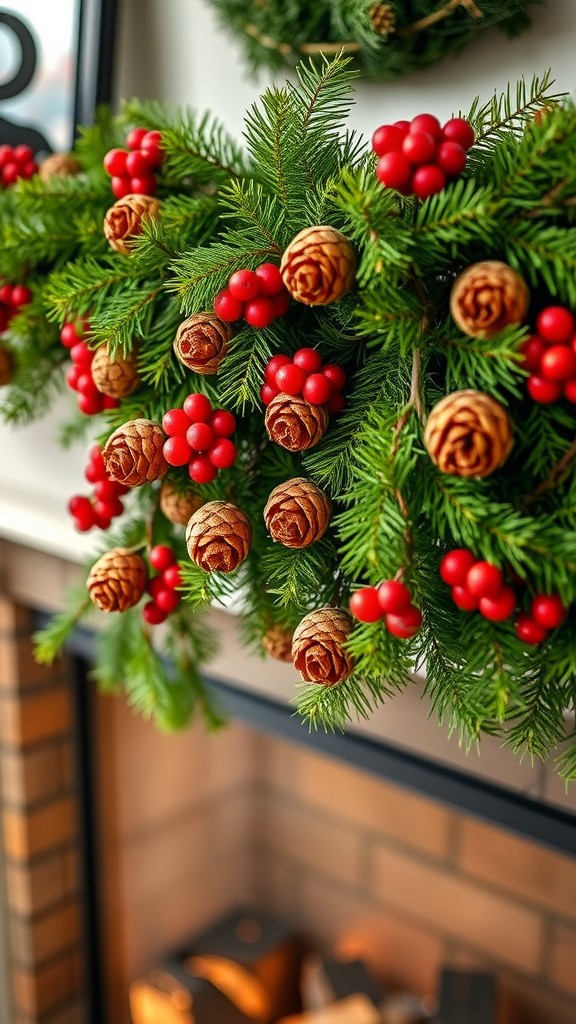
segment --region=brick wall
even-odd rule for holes
[[[0,596],[0,775],[5,885],[6,931],[10,947],[10,990],[8,997],[14,1024],[84,1024],[87,1015],[82,997],[85,964],[81,898],[79,890],[78,803],[75,784],[72,724],[72,695],[69,667],[64,659],[51,669],[34,664],[30,642],[31,621],[28,612]]]

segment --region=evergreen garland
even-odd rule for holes
[[[248,6],[241,0],[208,0],[224,30],[239,38],[248,63],[254,72],[261,68],[277,70],[294,65],[304,57],[321,62],[324,55],[333,55],[342,50],[351,57],[363,76],[372,79],[393,79],[425,67],[450,55],[456,55],[479,34],[494,26],[514,37],[531,25],[527,8],[538,0],[394,0],[320,0],[312,5],[291,0],[261,0]]]
[[[193,488],[203,501],[231,503],[246,514],[253,529],[250,550],[237,572],[208,572],[190,560],[183,534],[161,511],[158,481],[134,489],[120,527],[105,534],[105,547],[148,553],[153,545],[168,544],[180,559],[182,604],[160,629],[143,624],[139,608],[114,617],[101,636],[96,676],[106,687],[123,680],[135,706],[167,728],[183,727],[197,708],[213,726],[220,723],[197,669],[214,647],[199,617],[212,602],[228,602],[237,595],[245,640],[262,653],[269,638],[301,630],[301,619],[321,609],[346,609],[354,591],[402,576],[424,621],[411,639],[397,639],[381,621],[356,624],[342,651],[356,665],[352,674],[334,685],[303,684],[298,693],[298,711],[312,727],[341,728],[406,686],[420,670],[437,717],[472,743],[484,732],[498,735],[518,753],[545,758],[563,739],[572,738],[558,764],[563,776],[576,777],[576,749],[570,717],[575,695],[576,510],[574,406],[568,402],[537,404],[527,395],[522,351],[539,311],[553,304],[576,308],[576,164],[573,158],[576,106],[554,95],[548,74],[469,111],[477,138],[462,177],[423,202],[382,186],[374,174],[374,158],[353,134],[343,134],[353,97],[354,71],[342,56],[298,66],[298,84],[269,89],[246,117],[243,153],[212,120],[160,109],[156,104],[129,104],[124,122],[161,130],[165,159],[159,175],[160,217],[147,223],[129,255],[114,253],[102,238],[102,219],[112,200],[99,162],[105,150],[121,138],[121,125],[106,118],[79,143],[84,173],[60,183],[24,182],[0,195],[0,274],[14,282],[26,276],[34,301],[11,326],[18,374],[2,400],[1,414],[16,421],[34,413],[37,381],[61,382],[65,356],[55,327],[75,317],[89,317],[91,346],[126,355],[137,351],[141,385],[99,419],[102,442],[119,426],[141,418],[156,422],[195,392],[236,413],[238,460],[211,482]],[[235,270],[279,262],[303,227],[326,224],[343,233],[357,254],[356,285],[331,305],[291,304],[287,313],[262,329],[243,323],[236,332],[216,375],[190,373],[173,354],[173,338],[183,317],[208,310]],[[318,444],[301,454],[281,448],[265,435],[261,391],[267,361],[276,353],[292,354],[304,345],[320,349],[323,361],[346,368],[346,404]],[[483,479],[441,473],[425,450],[425,421],[441,398],[465,388],[496,398],[514,422],[515,444],[505,466]],[[443,556],[456,547],[501,568],[527,608],[534,593],[557,594],[569,610],[568,619],[538,646],[519,640],[511,621],[495,622],[457,608],[438,570]],[[462,333],[449,313],[453,281],[468,267],[486,259],[500,261],[521,274],[531,291],[530,313],[487,338]],[[321,488],[332,500],[333,515],[322,538],[302,549],[271,542],[262,513],[274,487],[303,476]],[[52,659],[88,605],[84,596],[39,637],[38,656]],[[190,487],[185,466],[164,477],[179,491]],[[64,226],[60,243],[54,243],[55,220]]]

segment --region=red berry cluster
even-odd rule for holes
[[[420,629],[422,622],[422,612],[412,604],[412,596],[407,586],[399,580],[385,580],[377,587],[366,587],[355,592],[350,599],[350,611],[359,621],[372,623],[384,618],[386,627],[391,634],[402,639],[409,639]]]
[[[94,358],[94,353],[82,339],[89,326],[87,322],[70,321],[64,325],[60,333],[60,338],[62,345],[70,350],[72,365],[66,372],[66,380],[69,387],[78,393],[78,407],[82,413],[90,416],[100,414],[104,409],[118,408],[119,400],[105,395],[99,391],[94,382],[91,371],[91,365]]]
[[[182,408],[172,408],[165,413],[162,422],[163,431],[169,436],[163,447],[164,458],[172,466],[182,466],[188,463],[188,472],[191,479],[198,484],[206,484],[213,481],[221,469],[228,469],[235,463],[237,456],[237,447],[230,438],[236,428],[236,420],[232,413],[224,409],[213,410],[210,400],[201,393],[193,393],[186,398]]]
[[[258,329],[268,327],[273,321],[286,313],[290,305],[290,295],[283,283],[279,268],[273,263],[263,263],[254,271],[242,268],[230,276],[227,287],[219,292],[213,302],[213,310],[219,318],[227,322],[236,322],[242,318],[250,325]]]
[[[3,143],[0,147],[0,187],[13,185],[20,178],[31,178],[38,170],[38,166],[34,159],[34,153],[31,147],[23,144],[13,147]]]
[[[515,614],[519,603],[516,591],[505,583],[501,569],[494,564],[477,559],[468,549],[454,549],[444,556],[440,565],[440,577],[450,586],[453,601],[461,610],[469,612],[479,610],[482,615],[491,621],[498,622],[507,620]],[[565,620],[567,611],[558,594],[538,594],[531,601],[530,612],[518,612],[514,624],[517,637],[526,644],[537,645],[547,639],[549,630],[559,627]]]
[[[384,186],[395,189],[406,195],[412,194],[423,200],[441,191],[446,185],[448,179],[459,177],[464,170],[468,151],[475,141],[474,130],[468,121],[459,117],[448,120],[444,126],[431,114],[420,114],[410,121],[402,120],[380,126],[374,133],[372,139],[372,148],[379,158],[376,170],[377,176]]]
[[[576,325],[574,315],[566,308],[561,306],[549,306],[541,311],[536,320],[536,333],[530,336],[522,346],[523,365],[530,373],[527,382],[527,389],[533,400],[544,405],[558,401],[563,397],[576,404]]]
[[[154,195],[156,190],[156,176],[154,172],[163,163],[164,153],[161,143],[161,132],[138,127],[128,132],[126,139],[127,150],[118,148],[110,150],[104,157],[103,164],[106,171],[111,177],[111,187],[114,195],[118,200],[129,194]]]
[[[113,518],[122,514],[123,508],[121,497],[128,492],[129,488],[112,479],[107,475],[102,455],[102,450],[97,444],[90,449],[88,465],[85,470],[85,477],[94,487],[93,496],[76,495],[71,498],[68,504],[68,509],[75,520],[75,526],[81,532],[85,532],[94,527],[104,530],[108,529]]]
[[[328,412],[332,415],[336,415],[343,409],[345,402],[342,392],[346,384],[346,375],[344,370],[336,364],[323,363],[319,351],[312,348],[302,348],[297,351],[292,358],[284,354],[277,354],[268,361],[265,370],[265,379],[260,391],[260,397],[265,405],[269,405],[273,398],[280,393],[296,396],[301,395],[305,400],[314,405],[327,405]]]
[[[6,331],[11,321],[21,308],[26,305],[31,301],[32,295],[31,291],[26,287],[22,285],[11,285],[6,283],[0,286],[0,334]]]
[[[180,605],[181,595],[176,591],[182,582],[180,571],[176,561],[176,557],[172,548],[166,545],[156,545],[150,550],[149,559],[151,567],[157,570],[157,575],[150,578],[147,587],[147,591],[151,598],[143,607],[142,612],[144,620],[150,625],[157,625],[163,622]]]

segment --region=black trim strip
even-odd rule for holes
[[[74,125],[88,125],[93,122],[96,109],[101,104],[110,102],[114,70],[114,44],[118,6],[118,0],[80,0],[78,20],[78,38],[75,105],[74,110]]]

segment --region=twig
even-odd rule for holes
[[[576,459],[576,437],[559,461],[552,467],[548,474],[535,489],[532,493],[527,496],[523,503],[523,508],[527,508],[536,501],[544,494],[560,485],[568,476]]]
[[[447,0],[449,1],[436,11],[418,20],[397,33],[399,37],[407,38],[416,33],[425,30],[440,21],[450,16],[462,7],[472,16],[479,19],[485,16],[476,3],[471,0]]]

